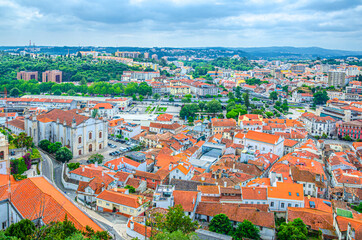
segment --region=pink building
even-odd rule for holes
[[[53,70],[49,71],[49,70],[42,73],[42,82],[49,82],[62,83],[62,71],[57,70]]]

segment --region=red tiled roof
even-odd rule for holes
[[[250,130],[245,136],[246,139],[255,140],[255,141],[264,142],[271,144],[276,144],[278,141],[280,137],[276,135],[265,133],[253,131]]]
[[[198,193],[197,191],[187,191],[175,190],[173,191],[174,201],[174,205],[178,205],[179,204],[183,206],[184,211],[189,212],[193,212],[194,209],[197,201],[197,197]]]
[[[130,195],[122,193],[106,190],[97,196],[97,199],[100,199],[114,203],[127,206],[129,207],[136,208],[140,207],[141,205],[139,201],[139,196],[135,195]]]

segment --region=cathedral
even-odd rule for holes
[[[77,109],[67,110],[54,109],[46,113],[35,116],[35,115],[26,116],[24,125],[26,134],[32,137],[35,145],[38,145],[41,140],[46,139],[52,142],[61,142],[63,147],[64,146],[68,148],[72,151],[74,157],[95,153],[103,148],[107,147],[108,132],[107,129],[107,122],[103,120],[95,118],[92,118],[78,114]]]

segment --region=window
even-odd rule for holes
[[[99,138],[102,138],[102,132],[100,130],[99,134]]]
[[[92,139],[92,132],[89,132],[89,139]]]
[[[295,204],[295,207],[298,207],[298,204]]]
[[[134,213],[134,210],[132,209],[130,209],[130,213]]]
[[[252,200],[250,204],[253,204],[253,202]]]
[[[289,196],[291,196],[291,192],[289,192]]]
[[[2,229],[6,229],[6,221],[2,223]]]
[[[283,203],[281,203],[281,208],[284,208],[285,206],[285,204]]]
[[[106,203],[106,206],[110,206],[110,204],[108,203]]]
[[[311,188],[311,184],[308,184],[308,188]]]
[[[297,191],[296,195],[299,196],[299,193]]]
[[[244,202],[247,204],[248,204],[248,201]]]
[[[288,203],[288,207],[291,207],[293,205],[290,203]]]
[[[155,182],[154,178],[152,181],[153,182]]]
[[[99,149],[102,149],[102,144],[99,144]]]
[[[270,205],[272,207],[274,207],[274,202],[271,202]]]
[[[260,204],[260,202],[257,202],[257,204]]]
[[[103,202],[100,200],[98,200],[98,203],[101,204]]]
[[[79,137],[78,139],[78,143],[82,143],[82,137]]]
[[[127,211],[127,208],[125,207],[123,207],[123,211]]]

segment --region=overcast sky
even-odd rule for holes
[[[0,0],[0,45],[27,45],[31,39],[37,45],[70,45],[117,46],[162,47],[204,47],[210,46],[249,47],[272,46],[288,46],[305,47],[316,46],[325,48],[349,50],[362,50],[362,0]]]

